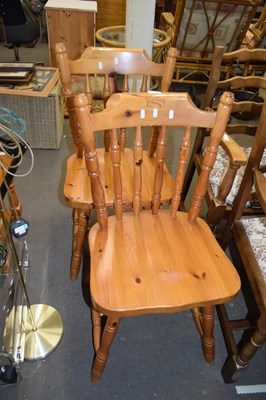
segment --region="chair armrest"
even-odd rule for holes
[[[254,180],[257,197],[258,198],[263,209],[266,214],[266,178],[259,170],[255,170],[254,173]]]
[[[266,164],[261,165],[259,167],[259,171],[263,173],[263,174],[266,173]]]
[[[230,161],[229,164],[228,169],[220,185],[216,199],[216,202],[220,204],[225,204],[225,200],[229,193],[231,189],[237,172],[240,167],[246,165],[247,161],[247,157],[244,152],[235,140],[226,133],[225,133],[220,143],[221,146],[225,151],[229,157]]]
[[[174,15],[170,12],[163,12],[162,14],[161,12],[160,20],[160,24],[163,25],[168,24],[166,25],[173,26],[174,24]]]
[[[175,20],[173,14],[170,12],[162,12],[160,18],[160,29],[167,33],[167,35],[171,38],[171,42],[172,41],[174,37],[175,25],[174,26]]]
[[[247,157],[242,149],[236,141],[230,136],[226,133],[225,133],[220,143],[221,146],[225,151],[230,159],[230,164],[234,165],[235,166],[239,166],[246,165],[247,161]]]

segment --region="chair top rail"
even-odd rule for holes
[[[87,48],[78,60],[68,60],[69,72],[74,75],[85,74],[123,74],[132,75],[137,74],[150,75],[159,77],[162,76],[165,68],[165,63],[157,64],[150,59],[145,50],[141,49],[126,49],[106,48],[102,48],[90,47],[92,48]],[[65,47],[61,42],[56,45],[56,52],[58,58],[65,53]],[[176,48],[171,48],[168,54],[175,59],[176,56]]]
[[[266,63],[266,49],[248,49],[244,48],[232,52],[224,53],[223,56],[223,62],[226,61],[230,61],[237,60],[243,62],[248,62],[255,61],[262,62]]]
[[[237,76],[226,80],[217,82],[217,88],[228,88],[232,87],[236,89],[240,89],[246,87],[254,87],[259,88],[266,89],[266,80],[264,77],[252,76],[243,77],[241,76]]]
[[[107,102],[106,107],[100,114],[91,114],[91,120],[94,131],[98,131],[110,129],[110,114],[112,119],[112,128],[120,128],[124,126],[130,127],[134,127],[139,125],[144,126],[160,126],[164,125],[171,126],[185,126],[198,127],[203,126],[209,128],[214,126],[216,118],[216,113],[204,111],[197,108],[192,101],[188,93],[134,93],[131,97],[124,93],[113,94]],[[82,106],[84,99],[83,97],[79,97]]]

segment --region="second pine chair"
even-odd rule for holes
[[[87,48],[78,60],[68,60],[64,45],[59,43],[56,47],[56,57],[64,89],[64,93],[75,150],[75,154],[68,157],[66,177],[64,187],[64,194],[69,204],[74,210],[74,236],[70,275],[72,279],[76,279],[79,272],[82,255],[82,250],[88,222],[93,203],[89,181],[86,170],[82,144],[80,140],[79,128],[76,122],[71,100],[74,93],[73,82],[76,78],[83,79],[85,92],[91,111],[93,107],[93,81],[95,84],[95,76],[102,80],[102,96],[105,103],[115,89],[116,78],[122,76],[121,92],[129,92],[129,76],[141,76],[141,84],[140,91],[145,92],[149,87],[148,80],[151,76],[161,80],[161,91],[168,91],[170,86],[175,64],[176,49],[169,49],[166,59],[164,64],[157,64],[151,61],[146,52],[141,49],[97,48]],[[112,180],[111,163],[109,150],[110,142],[110,133],[107,129],[104,134],[104,148],[96,148],[100,162],[101,175],[104,183],[105,195],[105,200],[108,207],[113,207],[114,201],[112,186]],[[132,185],[131,180],[133,172],[132,150],[126,147],[126,130],[121,127],[120,134],[120,148],[122,149],[123,165],[122,173],[123,181],[126,182],[123,199],[125,206],[131,206]],[[158,130],[155,126],[152,130],[148,150],[144,152],[144,157],[149,158],[148,166],[143,172],[143,179],[145,183],[149,181],[153,173],[155,166],[154,152],[157,144]],[[172,192],[168,189],[171,185],[166,185],[162,193],[161,201],[165,204],[170,202]],[[151,193],[147,190],[142,199],[142,206],[151,206]],[[164,170],[168,183],[173,183],[173,179],[165,166]]]

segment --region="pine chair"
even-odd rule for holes
[[[121,91],[125,92],[129,91],[129,76],[143,75],[140,91],[148,91],[148,79],[150,75],[157,78],[161,78],[161,91],[168,91],[171,83],[175,62],[176,49],[169,49],[165,64],[157,64],[152,62],[144,50],[138,49],[87,48],[79,60],[68,60],[64,44],[56,44],[56,57],[64,90],[64,94],[69,115],[69,119],[73,141],[76,152],[68,158],[64,194],[69,204],[74,210],[74,239],[70,273],[71,279],[77,279],[81,262],[83,245],[93,201],[91,196],[89,179],[86,173],[85,161],[83,157],[83,147],[80,141],[79,131],[71,105],[71,99],[75,91],[73,85],[77,76],[84,79],[84,86],[83,90],[86,94],[91,109],[93,109],[93,83],[95,84],[95,75],[102,80],[102,97],[105,103],[115,89],[114,79],[118,76],[123,76]],[[110,132],[106,130],[104,136],[104,148],[97,148],[101,166],[101,173],[105,180],[106,200],[107,207],[113,207],[113,196],[111,180],[111,163],[106,162],[110,157],[109,151],[110,143]],[[128,180],[128,191],[125,195],[124,200],[125,204],[131,204],[131,186],[130,179],[132,175],[132,150],[126,147],[126,129],[120,128],[120,146],[123,150],[124,163],[125,167],[122,171],[124,180]],[[148,181],[150,173],[155,166],[154,153],[157,143],[158,129],[153,127],[148,148],[144,156],[150,158],[150,170],[144,170],[144,179]],[[169,204],[172,192],[167,189],[162,194],[162,203]],[[152,199],[147,195],[143,200],[145,206],[150,206]],[[174,180],[165,167],[165,173],[169,182]]]
[[[207,224],[198,217],[205,193],[209,174],[215,159],[217,148],[227,123],[233,99],[231,93],[224,93],[217,112],[210,113],[197,109],[187,93],[150,94],[146,93],[112,95],[102,113],[90,114],[85,94],[72,99],[80,129],[80,138],[85,150],[86,165],[91,184],[94,206],[98,222],[90,228],[89,237],[90,269],[90,285],[87,289],[91,294],[94,345],[96,353],[92,369],[92,380],[97,381],[101,376],[108,358],[109,349],[113,341],[121,318],[141,314],[176,312],[191,309],[201,338],[206,361],[212,363],[214,358],[214,305],[226,302],[233,298],[240,288],[240,281],[235,269],[218,244]],[[188,154],[191,128],[205,125],[212,130],[210,143],[204,158],[204,166],[196,187],[194,198],[188,213],[179,211],[180,198]],[[113,174],[113,186],[115,215],[108,217],[106,204],[104,183],[99,166],[100,162],[95,143],[97,132],[106,129],[111,129],[111,145],[110,149]],[[165,183],[164,165],[167,147],[171,147],[172,140],[166,141],[171,127],[173,136],[182,140],[177,172],[172,197],[171,207],[160,207],[163,187]],[[121,127],[130,128],[133,145],[132,209],[124,208],[124,196],[127,190],[122,175],[123,159],[118,142],[117,130]],[[143,127],[159,126],[159,135],[156,153],[156,166],[153,179],[145,180],[144,173],[149,158],[144,156],[142,139]],[[152,209],[143,209],[141,205],[147,189],[151,191]],[[103,315],[108,317],[102,333]]]
[[[259,89],[266,89],[266,80],[264,74],[266,63],[266,50],[262,49],[252,50],[243,49],[230,53],[223,53],[223,48],[217,47],[215,51],[210,79],[202,106],[203,109],[215,108],[214,98],[219,96],[219,91],[230,90],[235,91],[235,98],[240,94],[250,96],[244,101],[235,101],[232,110],[232,117],[226,128],[226,132],[219,148],[217,159],[211,174],[206,196],[207,210],[206,219],[213,230],[223,219],[227,219],[231,211],[245,168],[252,145],[253,137],[256,131],[257,125],[255,117],[260,115],[263,103],[258,94]],[[185,201],[196,168],[199,173],[201,169],[204,147],[204,140],[209,133],[207,129],[198,129],[185,179],[182,201]],[[249,199],[244,213],[248,215],[257,214],[263,212],[257,201]],[[261,161],[266,165],[266,151]],[[244,91],[250,88],[256,88],[254,92]],[[247,144],[241,146],[241,142]]]
[[[228,357],[223,367],[222,372],[225,382],[229,383],[237,381],[247,369],[249,361],[266,341],[266,272],[265,268],[266,260],[265,240],[266,236],[266,178],[259,169],[261,158],[266,147],[266,138],[265,134],[266,126],[266,101],[265,101],[254,140],[254,142],[236,200],[225,227],[219,240],[222,247],[226,248],[232,235],[235,240],[235,244],[243,265],[243,271],[239,270],[240,275],[243,276],[242,283],[242,290],[246,304],[247,312],[246,318],[231,319],[225,307],[220,304],[217,308],[228,352]],[[254,183],[257,196],[264,211],[264,214],[260,216],[251,216],[247,217],[243,216],[245,205],[250,195]],[[244,333],[239,343],[237,345],[234,332],[242,329]],[[242,310],[238,310],[240,314]]]

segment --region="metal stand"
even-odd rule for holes
[[[18,338],[16,336],[16,330],[14,334],[14,320],[17,321],[14,317],[14,312],[12,311],[9,316],[7,322],[4,337],[4,344],[7,352],[11,352],[13,348],[19,347],[23,347],[23,355],[25,360],[30,361],[38,360],[46,358],[58,345],[63,335],[63,322],[61,316],[55,308],[45,304],[35,304],[30,306],[30,313],[26,313],[22,306],[18,306],[16,311],[17,315],[25,314],[24,320],[22,323],[22,340]],[[19,339],[20,341],[20,346],[17,345]],[[32,323],[33,320],[34,326]]]
[[[19,338],[19,342],[20,347],[24,346],[24,358],[27,360],[37,360],[45,358],[49,354],[58,346],[63,335],[63,322],[61,317],[57,310],[51,306],[44,304],[39,304],[31,305],[29,299],[19,261],[11,233],[5,216],[5,212],[1,209],[1,217],[3,221],[7,238],[10,246],[10,249],[15,271],[17,274],[26,306],[14,307],[8,318],[4,335],[4,343],[7,351],[11,351],[15,348],[16,336],[17,331],[23,338],[23,344]]]

